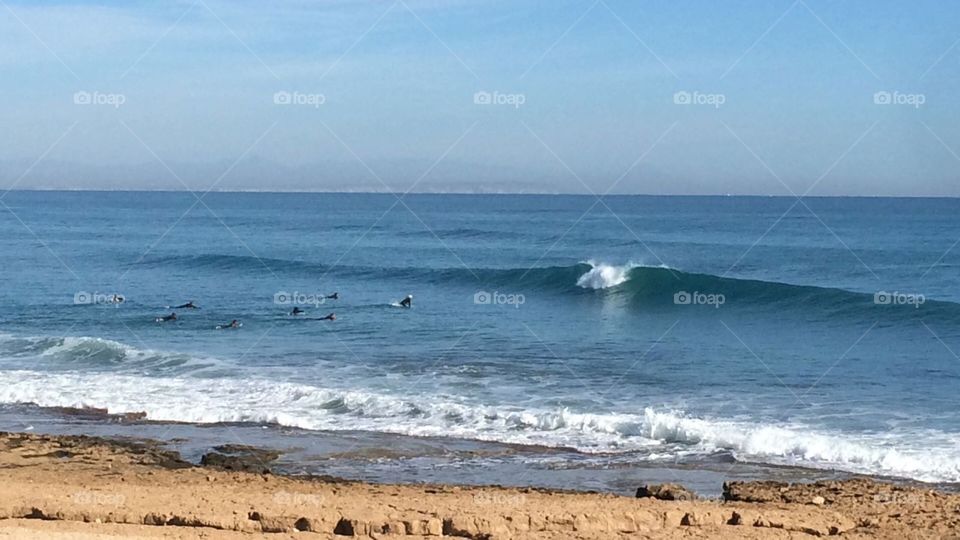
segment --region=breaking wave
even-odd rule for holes
[[[417,436],[442,436],[520,444],[571,448],[588,453],[630,453],[638,459],[659,459],[654,456],[707,455],[726,450],[742,461],[833,469],[853,472],[908,477],[923,481],[960,482],[960,435],[943,433],[880,435],[828,433],[801,425],[780,425],[739,420],[695,417],[679,411],[643,408],[634,413],[528,409],[505,406],[485,406],[446,395],[409,397],[348,389],[332,389],[302,384],[254,379],[151,378],[121,374],[45,373],[23,370],[0,372],[0,404],[31,403],[48,407],[92,407],[108,409],[112,413],[145,412],[149,420],[200,423],[248,422],[274,424],[312,430],[363,430]]]

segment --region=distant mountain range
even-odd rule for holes
[[[25,161],[0,161],[0,189],[83,190],[153,190],[232,191],[308,191],[385,192],[488,193],[586,193],[584,186],[564,170],[553,174],[472,163],[441,162],[437,164],[409,160],[354,162],[337,161],[291,167],[275,161],[251,156],[236,163],[225,161],[206,163],[171,162],[166,165],[154,161],[122,166],[101,166],[50,160],[44,160],[34,165]]]

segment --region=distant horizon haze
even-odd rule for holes
[[[924,0],[908,6],[889,0],[860,5],[819,0],[782,0],[717,4],[703,0],[651,7],[624,0],[453,0],[340,0],[325,2],[283,0],[266,7],[249,1],[179,0],[159,4],[111,0],[5,1],[0,14],[0,190],[20,188],[311,191],[374,191],[808,195],[839,196],[960,196],[960,4]]]

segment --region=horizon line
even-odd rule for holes
[[[210,191],[182,189],[113,189],[91,188],[12,188],[5,192],[52,192],[73,193],[77,192],[92,193],[185,193],[266,194],[324,194],[347,195],[392,195],[396,196],[417,195],[499,196],[575,196],[603,198],[608,197],[748,197],[800,199],[862,198],[867,199],[958,199],[960,196],[947,195],[794,195],[713,193],[693,194],[619,193],[600,194],[576,192],[488,192],[466,191],[413,191],[407,192],[397,191],[297,190],[214,190]]]

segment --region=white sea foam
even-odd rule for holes
[[[314,430],[364,430],[422,436],[449,436],[514,443],[576,448],[587,453],[639,451],[637,459],[652,459],[659,455],[708,454],[720,450],[732,451],[740,460],[903,476],[926,481],[960,481],[960,436],[947,433],[903,433],[892,436],[830,433],[800,425],[755,424],[747,421],[690,417],[681,411],[647,409],[637,413],[586,413],[567,410],[524,409],[504,405],[494,406],[471,403],[459,397],[442,395],[404,396],[255,379],[151,378],[134,375],[0,371],[0,403],[35,403],[42,406],[101,407],[117,413],[146,411],[149,419],[200,423],[237,422],[271,423]]]
[[[629,279],[629,272],[638,265],[631,263],[623,265],[610,265],[591,260],[584,263],[591,265],[591,269],[580,277],[577,282],[578,287],[593,289],[604,289],[621,285]]]
[[[705,450],[718,449],[732,449],[740,459],[836,469],[857,472],[903,476],[925,481],[960,481],[960,438],[957,434],[931,433],[910,435],[905,433],[897,437],[836,435],[825,433],[800,426],[786,426],[694,418],[671,411],[656,411],[647,408],[644,415],[645,436],[662,441],[697,445]]]

